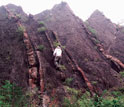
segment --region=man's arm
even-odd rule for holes
[[[56,54],[56,48],[53,53],[53,56],[57,55]]]

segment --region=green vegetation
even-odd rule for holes
[[[66,86],[67,85],[70,85],[73,80],[73,78],[67,78],[65,81]]]
[[[21,41],[22,43],[23,39],[23,35],[25,30],[25,27],[23,26],[21,26],[17,28],[16,32],[18,36],[18,41],[20,42]]]
[[[28,101],[22,90],[23,89],[14,84],[11,84],[7,79],[0,87],[0,107],[28,107]]]
[[[121,71],[120,74],[123,78],[124,76],[124,71]]]
[[[123,91],[118,90],[110,92],[106,90],[105,90],[101,96],[98,96],[97,94],[93,97],[91,99],[90,94],[90,93],[86,91],[83,95],[79,94],[80,91],[76,90],[77,89],[69,88],[67,86],[67,92],[68,90],[70,94],[68,95],[70,96],[65,97],[63,102],[63,106],[66,107],[124,107],[124,89],[123,87]]]
[[[45,26],[44,22],[42,21],[37,22],[39,23],[39,25]]]
[[[93,39],[93,41],[95,44],[99,44],[101,42],[99,40],[95,39]]]
[[[89,26],[88,25],[88,29],[93,35],[97,35],[97,34],[96,30]]]
[[[64,48],[65,50],[66,46],[61,46],[63,50]]]
[[[46,32],[45,31],[47,30],[46,27],[41,27],[36,30],[40,33]]]
[[[45,49],[44,45],[39,45],[37,49],[40,51],[43,51]]]
[[[21,18],[21,14],[16,14],[17,19],[18,18]]]
[[[94,46],[94,49],[97,50],[99,48],[96,46]]]
[[[94,85],[98,84],[97,83],[97,81],[92,81],[91,83]]]
[[[75,88],[66,87],[68,93],[77,97],[80,96],[81,92],[80,90],[76,90]],[[72,80],[73,80],[73,79],[72,78]]]
[[[63,65],[59,65],[59,68],[62,70],[66,70],[66,67]]]
[[[54,47],[56,47],[62,45],[58,42],[57,41],[53,42]]]
[[[65,49],[66,47],[67,46],[62,46],[59,42],[55,41],[54,40],[53,45],[54,47],[61,46],[62,49]]]
[[[18,27],[18,29],[16,31],[17,33],[22,34],[24,33],[25,27],[23,26],[22,26]]]
[[[66,97],[64,98],[63,105],[65,107],[94,107],[96,106],[93,106],[93,102],[91,97],[90,99],[90,94],[91,93],[87,92],[86,93],[82,95],[80,93],[82,92],[79,90],[77,90],[73,88],[67,88],[67,92],[68,90],[69,92],[71,95],[72,96]]]

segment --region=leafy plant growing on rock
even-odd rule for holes
[[[123,78],[124,76],[124,71],[121,71],[120,74]]]
[[[23,40],[23,36],[25,29],[25,27],[23,26],[21,26],[17,28],[16,32],[18,36],[18,41],[22,41]]]
[[[45,49],[44,45],[39,45],[37,49],[40,51],[43,51]]]
[[[41,27],[36,30],[40,33],[44,33],[47,29],[45,27]]]
[[[59,65],[59,68],[62,70],[66,70],[66,67],[63,65]]]
[[[95,85],[97,84],[97,81],[92,81],[92,84]]]
[[[39,25],[45,26],[44,22],[42,21],[37,22],[39,23]]]
[[[97,33],[96,30],[89,26],[88,25],[88,30],[94,35],[98,34]]]
[[[62,45],[58,42],[57,41],[53,42],[54,47],[56,47]]]
[[[17,27],[19,28],[15,31],[18,33],[22,35],[24,33],[25,27],[23,26],[19,26],[21,27]]]
[[[73,78],[67,78],[65,81],[66,86],[67,85],[70,85],[73,80]]]

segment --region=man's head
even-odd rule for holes
[[[57,46],[57,48],[60,48],[60,46]]]

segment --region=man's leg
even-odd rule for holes
[[[54,63],[56,66],[57,68],[58,66],[58,57],[55,57]]]
[[[58,57],[58,63],[60,66],[61,62],[61,57]]]

